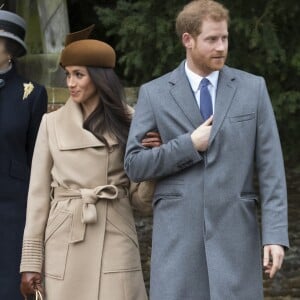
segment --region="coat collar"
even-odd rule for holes
[[[209,146],[211,144],[220,128],[228,112],[235,95],[237,87],[235,80],[235,76],[230,67],[224,66],[220,71],[218,82],[218,86],[216,95],[215,108],[213,120],[213,124],[209,142]]]
[[[63,107],[59,110],[57,112],[55,119],[55,131],[57,139],[58,147],[61,150],[67,150],[87,148],[94,147],[105,147],[105,144],[97,138],[89,131],[83,128],[83,115],[81,110],[80,105],[69,99]],[[103,134],[110,146],[118,144],[118,142],[114,138],[107,134]]]
[[[3,73],[0,73],[0,78],[6,81],[13,79],[17,74],[17,72],[14,64],[13,63],[11,67],[7,72]]]
[[[184,61],[171,73],[169,82],[171,85],[170,92],[175,101],[192,124],[195,129],[202,124],[204,120],[199,112],[199,108],[196,101],[190,101],[194,98],[194,94],[190,85],[184,69],[184,65],[185,61]],[[220,128],[227,114],[236,91],[235,75],[228,66],[224,66],[220,71],[216,96],[214,116],[212,129],[209,142],[211,144]]]
[[[185,71],[184,65],[185,61],[183,61],[178,68],[173,71],[170,76],[169,82],[171,85],[170,93],[177,104],[181,109],[187,118],[192,124],[195,128],[199,126],[203,121],[203,120],[199,111],[199,108],[197,104],[191,87],[187,77]]]

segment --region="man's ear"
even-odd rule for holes
[[[188,49],[192,48],[194,43],[194,39],[193,38],[189,33],[186,32],[182,34],[182,42],[185,48]]]

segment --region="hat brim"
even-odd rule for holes
[[[0,30],[0,37],[8,38],[17,42],[20,47],[21,50],[19,55],[17,56],[19,57],[23,56],[27,53],[27,49],[26,45],[23,40],[22,40],[17,36],[11,33],[6,31]]]

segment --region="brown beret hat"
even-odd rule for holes
[[[82,30],[66,35],[65,45],[66,45],[61,54],[60,63],[62,67],[74,65],[81,66],[103,67],[106,68],[115,68],[116,56],[114,49],[109,45],[101,41],[88,38],[94,27],[94,24]]]
[[[109,45],[105,43],[98,40],[88,39],[73,42],[68,45],[63,49],[61,54],[60,63],[63,67],[68,66],[74,65],[79,66],[89,66],[96,67],[115,68],[116,56],[114,49]]]

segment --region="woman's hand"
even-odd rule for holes
[[[155,147],[159,147],[162,143],[160,135],[158,132],[148,132],[142,141],[142,145],[145,147],[151,148]]]
[[[24,272],[23,274],[22,272],[20,288],[22,294],[25,298],[25,300],[27,296],[35,294],[35,290],[38,289],[43,295],[42,282],[42,276],[40,273],[34,272]]]

